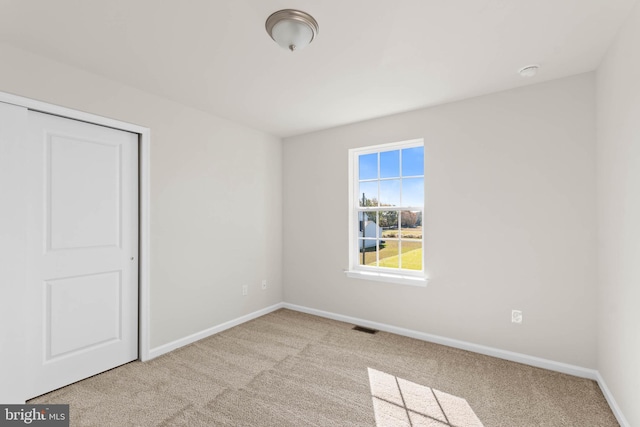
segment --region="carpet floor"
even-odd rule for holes
[[[383,332],[372,334],[352,330],[353,325],[282,309],[144,363],[136,361],[33,399],[27,403],[41,404],[70,403],[71,426],[323,426],[346,427],[350,426],[511,427],[545,426],[610,427],[618,424],[596,382],[448,347]]]

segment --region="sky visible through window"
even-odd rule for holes
[[[360,185],[359,198],[364,194],[366,199],[379,201],[380,206],[422,206],[424,195],[424,146],[367,154],[359,156],[359,177]]]

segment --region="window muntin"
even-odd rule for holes
[[[419,275],[424,273],[422,224],[424,207],[424,147],[422,139],[400,143],[396,143],[350,150],[353,162],[351,203],[352,219],[351,269],[356,270],[385,272],[406,275]]]

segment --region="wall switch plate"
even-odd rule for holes
[[[263,279],[261,283],[261,286],[262,290],[266,290],[267,288],[267,280],[265,279]]]
[[[512,310],[512,314],[511,319],[512,323],[514,323],[521,324],[523,319],[522,311],[520,310]]]
[[[248,294],[248,285],[243,285],[242,288],[242,295],[245,296]]]

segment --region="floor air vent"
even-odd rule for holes
[[[354,326],[352,329],[356,331],[362,332],[370,334],[374,334],[378,332],[377,330],[368,328],[361,326]]]

